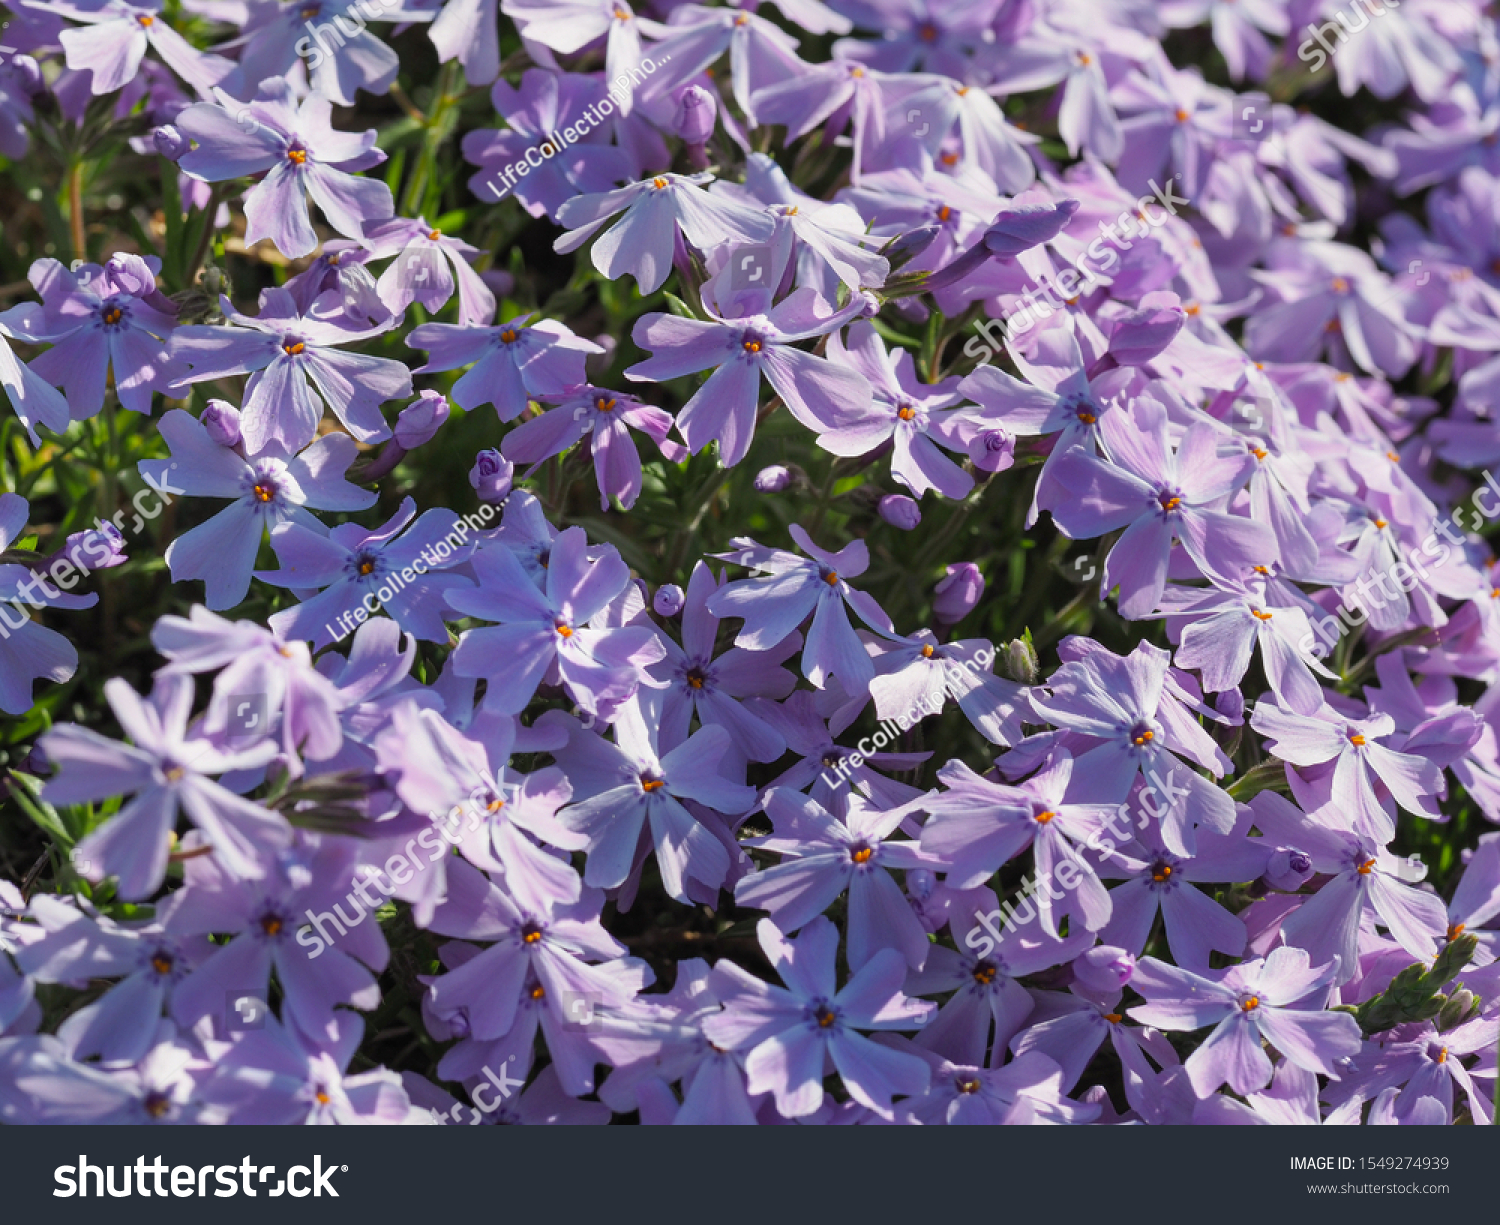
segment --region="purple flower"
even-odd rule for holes
[[[282,568],[276,571],[257,571],[257,579],[301,592],[322,591],[296,606],[270,615],[268,625],[286,640],[313,641],[315,651],[334,642],[377,609],[383,609],[406,631],[425,641],[448,642],[444,603],[456,590],[473,586],[466,577],[442,572],[464,560],[472,546],[465,543],[467,522],[461,530],[456,512],[439,507],[417,516],[414,500],[409,497],[383,526],[370,531],[355,524],[343,524],[325,535],[294,522],[281,524],[271,531],[271,542]]]
[[[178,408],[163,415],[158,428],[171,449],[172,460],[140,460],[142,476],[164,488],[169,481],[186,496],[231,499],[231,505],[172,541],[165,556],[174,581],[204,580],[208,607],[222,610],[239,604],[246,596],[257,553],[266,532],[290,521],[318,534],[327,530],[307,509],[353,511],[373,505],[376,494],[349,484],[343,476],[358,450],[349,436],[334,432],[317,439],[299,455],[286,452],[273,443],[248,455],[212,441],[205,424]]]
[[[1132,1018],[1168,1031],[1194,1031],[1213,1024],[1215,1030],[1183,1063],[1196,1094],[1205,1098],[1224,1083],[1241,1096],[1271,1082],[1272,1068],[1261,1041],[1269,1041],[1290,1061],[1303,1069],[1337,1077],[1337,1062],[1360,1051],[1362,1041],[1357,1021],[1347,1013],[1319,1011],[1339,970],[1337,961],[1313,966],[1306,951],[1285,947],[1273,950],[1266,958],[1249,961],[1205,977],[1147,957],[1137,965],[1131,984],[1148,1002],[1129,1010]]]
[[[1243,455],[1218,457],[1216,432],[1208,425],[1194,424],[1175,451],[1169,446],[1166,410],[1154,400],[1142,397],[1133,401],[1132,414],[1110,413],[1100,423],[1101,438],[1113,462],[1078,449],[1059,458],[1052,471],[1059,497],[1040,500],[1065,534],[1075,539],[1088,539],[1126,528],[1106,559],[1101,590],[1105,593],[1118,584],[1120,614],[1133,620],[1150,614],[1162,597],[1174,540],[1206,576],[1229,581],[1256,566],[1274,563],[1279,555],[1275,536],[1263,525],[1218,509],[1250,474]]]
[[[464,631],[452,658],[458,675],[488,679],[485,708],[501,713],[520,714],[544,679],[556,677],[585,712],[598,716],[620,705],[636,691],[646,667],[665,656],[655,631],[645,626],[595,627],[588,624],[629,584],[629,570],[612,546],[604,546],[591,561],[584,530],[573,526],[551,542],[542,590],[533,583],[511,549],[499,543],[480,549],[470,561],[478,586],[449,591],[449,605],[460,613],[500,623]]]
[[[244,317],[222,298],[223,313],[232,326],[193,326],[178,328],[172,338],[172,355],[190,368],[182,381],[189,384],[251,371],[242,408],[242,428],[246,449],[259,454],[274,442],[289,452],[299,451],[315,439],[325,403],[358,442],[378,441],[391,436],[379,405],[412,395],[411,374],[400,361],[338,351],[337,346],[367,339],[389,330],[395,323],[389,319],[362,330],[350,330],[315,309],[306,315],[299,313],[293,296],[283,289],[267,289],[261,296],[259,317]]]
[[[76,855],[83,875],[94,882],[115,875],[120,896],[134,901],[151,895],[162,883],[179,806],[204,833],[216,862],[232,878],[257,878],[265,874],[267,858],[290,842],[291,829],[284,817],[225,789],[206,776],[266,764],[276,753],[275,743],[263,740],[239,751],[228,750],[187,729],[194,688],[189,676],[160,676],[147,703],[124,680],[117,677],[105,684],[105,695],[123,730],[136,743],[125,745],[73,724],[55,725],[40,741],[57,772],[44,788],[44,797],[53,804],[75,804],[134,794],[134,798],[79,843]]]
[[[595,268],[611,281],[632,274],[642,295],[652,293],[664,283],[671,268],[678,234],[703,253],[727,241],[763,242],[771,236],[775,224],[769,215],[701,189],[714,178],[707,173],[690,176],[661,174],[623,188],[571,198],[557,210],[557,222],[571,231],[556,240],[553,248],[562,255],[578,249],[600,232],[611,219],[623,212],[623,218],[596,242],[592,255]]]
[[[831,922],[821,916],[808,923],[798,938],[788,940],[768,918],[756,927],[760,946],[787,986],[771,986],[725,959],[716,964],[710,981],[726,1009],[702,1022],[708,1039],[723,1049],[749,1052],[745,1063],[750,1094],[772,1092],[778,1112],[790,1119],[811,1114],[822,1106],[824,1061],[831,1060],[849,1094],[859,1103],[877,1111],[888,1107],[896,1095],[924,1094],[931,1078],[926,1063],[915,1056],[874,1043],[857,1030],[914,1029],[923,1024],[933,1012],[932,1004],[907,998],[900,989],[906,968],[902,956],[893,949],[882,949],[838,991],[834,974],[838,934]]]
[[[571,388],[557,398],[557,406],[524,422],[506,436],[501,446],[502,453],[510,462],[538,464],[589,437],[602,510],[610,510],[610,497],[618,498],[623,509],[631,509],[643,488],[641,461],[628,429],[634,429],[650,437],[670,462],[679,462],[688,456],[681,446],[666,439],[672,425],[671,415],[630,395],[586,384]]]
[[[693,452],[717,441],[722,465],[733,466],[745,457],[754,433],[762,375],[794,416],[808,428],[824,433],[852,424],[857,407],[870,403],[872,390],[860,372],[795,348],[796,342],[833,332],[862,306],[859,297],[838,313],[825,313],[826,304],[813,290],[799,290],[765,313],[731,321],[716,315],[709,321],[652,313],[638,321],[631,335],[638,345],[653,351],[652,357],[627,369],[626,378],[660,382],[714,366],[714,372],[698,389],[678,415],[677,428]]]
[[[46,578],[20,564],[0,563],[0,690],[0,710],[20,717],[33,707],[33,680],[43,678],[59,684],[72,678],[79,663],[77,650],[61,633],[37,624],[20,604],[35,608],[53,606],[72,609],[91,607],[98,601],[98,595],[72,595],[52,585]],[[12,547],[22,537],[29,513],[28,502],[15,493],[0,494],[0,553]],[[80,567],[72,560],[47,567],[60,583],[76,584],[77,579],[59,566]],[[90,556],[97,556],[101,546],[96,544]],[[19,618],[15,623],[9,619],[14,613]]]
[[[100,7],[76,7],[65,0],[55,0],[47,7],[87,26],[83,29],[66,29],[59,35],[69,69],[91,73],[91,88],[94,95],[112,94],[135,80],[148,46],[156,50],[162,61],[204,97],[232,71],[234,63],[217,55],[198,51],[162,19],[159,5],[150,3],[127,3],[123,0],[110,0]]]
[[[348,238],[362,239],[366,223],[391,217],[395,208],[389,187],[377,179],[356,178],[351,172],[368,169],[386,160],[376,145],[373,128],[360,135],[336,132],[331,125],[331,99],[313,91],[295,108],[293,87],[283,78],[261,80],[251,103],[241,104],[220,90],[217,102],[189,105],[174,122],[197,146],[178,162],[185,174],[204,181],[217,182],[268,172],[245,196],[244,210],[248,225],[245,241],[249,245],[269,237],[289,259],[307,255],[316,249],[319,241],[309,219],[305,198],[309,193],[333,228]]]
[[[905,531],[912,531],[920,524],[921,514],[918,504],[904,495],[888,495],[881,498],[877,508],[880,518],[898,529]]]
[[[659,733],[664,747],[672,748],[685,741],[695,715],[702,726],[721,725],[729,735],[734,758],[770,762],[780,758],[788,746],[780,733],[741,701],[747,698],[784,699],[795,687],[795,678],[780,665],[802,642],[796,632],[765,650],[749,650],[736,646],[714,656],[720,620],[707,606],[723,584],[701,560],[694,567],[685,596],[677,588],[681,621],[682,646],[663,635],[665,658],[652,670],[657,679],[667,681]],[[658,602],[659,615],[676,615],[663,612]]]
[[[451,413],[446,398],[438,392],[427,390],[420,393],[418,399],[400,412],[394,431],[395,440],[404,451],[410,451],[431,441]]]
[[[755,801],[754,789],[732,782],[719,771],[731,742],[723,727],[707,725],[667,752],[657,747],[662,699],[657,691],[639,688],[633,698],[622,705],[613,724],[616,744],[586,730],[571,730],[567,747],[557,753],[558,761],[578,785],[573,804],[558,815],[560,823],[589,837],[589,852],[584,878],[588,885],[609,889],[623,884],[629,876],[644,834],[649,833],[665,891],[679,902],[688,899],[687,878],[699,880],[715,897],[731,866],[726,850],[682,802],[689,799],[726,815],[743,814]]]
[[[1375,787],[1378,779],[1399,807],[1430,819],[1442,819],[1435,800],[1446,792],[1442,770],[1424,757],[1395,751],[1377,742],[1396,728],[1389,714],[1377,714],[1363,720],[1346,717],[1325,704],[1309,716],[1286,710],[1269,700],[1257,702],[1250,726],[1267,738],[1267,748],[1291,767],[1308,768],[1332,763],[1332,799],[1341,823],[1383,845],[1395,835],[1395,819]]]
[[[638,169],[626,150],[610,145],[607,129],[593,118],[605,96],[603,83],[591,76],[530,68],[523,74],[519,90],[503,80],[495,80],[491,95],[494,106],[507,123],[505,130],[474,130],[465,135],[461,146],[465,160],[481,168],[469,179],[470,192],[486,203],[498,200],[511,191],[533,217],[546,215],[557,221],[560,208],[572,198],[605,192],[637,175]],[[555,136],[565,127],[586,128],[575,142],[559,150]],[[451,0],[431,32],[435,40],[454,4]]]
[[[820,804],[788,788],[771,788],[762,801],[775,832],[772,836],[749,839],[747,846],[781,855],[781,862],[739,880],[734,894],[738,905],[767,910],[779,930],[790,933],[804,926],[830,907],[841,894],[848,893],[847,956],[851,971],[865,967],[881,950],[895,949],[912,969],[921,969],[931,947],[925,930],[889,872],[938,865],[915,844],[890,838],[909,812],[905,807],[881,811],[854,796],[841,819],[831,815]]]
[[[56,260],[46,259],[33,264],[29,278],[43,300],[40,326],[53,347],[30,364],[33,372],[63,389],[75,420],[97,414],[103,403],[108,373],[112,367],[114,388],[122,406],[149,415],[154,391],[169,392],[185,372],[181,363],[169,357],[166,344],[175,324],[175,308],[158,294],[151,268],[143,285],[117,276],[99,265],[86,264],[71,272]]]
[[[435,313],[453,295],[456,279],[459,296],[459,325],[486,325],[494,316],[496,303],[492,291],[469,266],[469,261],[480,253],[473,246],[431,227],[424,218],[408,219],[399,217],[366,226],[364,240],[374,260],[397,256],[376,282],[379,297],[389,312],[399,317],[414,300],[430,313]]]
[[[473,362],[472,368],[456,381],[451,392],[454,401],[467,410],[493,403],[501,421],[509,421],[526,409],[530,397],[555,396],[586,382],[585,355],[605,352],[599,345],[574,335],[566,326],[548,319],[528,325],[529,314],[497,326],[485,327],[431,323],[413,329],[406,340],[410,347],[428,350],[430,359],[417,373],[448,371]]]
[[[686,603],[686,596],[682,588],[674,584],[664,584],[657,589],[652,598],[652,607],[659,617],[668,618],[677,616],[683,609]]]
[[[767,650],[782,642],[811,615],[801,660],[803,675],[823,689],[830,674],[835,674],[850,695],[865,694],[875,674],[874,664],[848,619],[845,603],[871,628],[886,634],[894,633],[891,622],[870,595],[851,588],[846,579],[864,573],[870,561],[864,541],[855,540],[834,554],[818,548],[800,526],[793,524],[789,529],[794,541],[812,560],[745,540],[736,541],[740,551],[721,556],[728,560],[757,569],[763,576],[732,582],[710,597],[706,609],[716,617],[739,617],[745,619],[734,644],[753,650]]]

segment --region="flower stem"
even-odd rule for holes
[[[83,199],[83,166],[81,161],[75,161],[70,170],[68,184],[70,231],[75,260],[87,260]]]

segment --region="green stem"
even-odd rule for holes
[[[70,233],[74,254],[74,258],[81,261],[87,259],[83,198],[83,165],[81,161],[74,161],[69,172],[68,185]]]

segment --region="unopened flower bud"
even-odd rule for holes
[[[985,581],[977,566],[968,562],[949,565],[946,569],[946,576],[936,584],[933,606],[934,618],[943,625],[952,625],[962,620],[977,604],[985,590]]]
[[[926,250],[941,232],[941,226],[929,225],[912,230],[898,236],[881,249],[881,253],[887,260],[892,273],[896,271]]]
[[[1136,958],[1123,948],[1103,945],[1091,949],[1074,960],[1072,967],[1076,981],[1088,990],[1100,993],[1112,993],[1118,991],[1130,982],[1136,965]]]
[[[234,447],[242,440],[240,411],[222,399],[210,399],[202,415],[201,421],[211,441],[223,447]]]
[[[163,124],[153,130],[152,137],[155,148],[161,156],[175,163],[190,150],[190,141],[173,124]]]
[[[514,475],[514,466],[493,448],[478,452],[475,464],[469,475],[470,482],[481,501],[496,503],[503,501],[511,492]]]
[[[783,491],[791,484],[792,476],[788,468],[778,465],[772,465],[761,470],[754,479],[754,486],[757,491],[763,493],[778,493]]]
[[[1014,639],[1005,647],[1003,655],[1003,668],[1007,675],[1016,682],[1025,685],[1035,684],[1039,676],[1039,660],[1032,644],[1028,641],[1021,639]]]
[[[1470,991],[1460,986],[1449,997],[1438,1016],[1437,1027],[1440,1032],[1445,1032],[1456,1027],[1469,1019],[1471,1013],[1476,1011],[1476,996]]]
[[[61,550],[44,561],[38,570],[50,570],[57,562],[65,560],[80,572],[87,574],[121,565],[127,561],[125,540],[121,532],[112,522],[97,521],[101,526],[69,534]]]
[[[1310,855],[1294,847],[1280,847],[1272,856],[1263,877],[1270,887],[1283,892],[1294,892],[1315,875]]]
[[[681,587],[674,584],[665,584],[657,589],[652,602],[654,612],[663,617],[672,617],[678,615],[685,603],[685,595]]]
[[[970,439],[967,448],[968,457],[978,470],[996,474],[1011,467],[1014,461],[1015,436],[1003,428],[996,427],[981,432]]]
[[[52,773],[52,766],[44,751],[39,744],[34,743],[30,748],[21,763],[19,769],[23,772],[38,778],[48,778]]]
[[[1164,350],[1181,330],[1188,315],[1181,306],[1173,305],[1131,311],[1119,319],[1109,340],[1109,353],[1121,366],[1137,366],[1145,364]]]
[[[690,145],[701,146],[713,135],[717,120],[717,100],[711,92],[698,85],[688,85],[676,94],[677,107],[673,118],[672,129],[676,135]]]
[[[106,263],[106,270],[110,278],[118,289],[133,296],[143,298],[154,293],[157,288],[155,271],[147,261],[139,255],[128,253],[114,253]]]
[[[447,399],[436,391],[424,390],[415,401],[400,412],[394,430],[395,439],[407,452],[429,442],[449,416],[450,410]]]
[[[921,520],[920,508],[914,500],[904,495],[888,495],[880,499],[877,509],[880,517],[886,522],[903,531],[915,530]]]

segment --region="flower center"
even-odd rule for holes
[[[850,854],[852,861],[857,864],[865,864],[871,860],[873,853],[873,848],[866,844],[859,843],[851,847]]]
[[[595,398],[595,406],[598,411],[605,413],[612,412],[616,404],[616,398],[600,396]]]
[[[936,212],[936,218],[940,223],[944,223],[948,222],[952,214],[951,208],[946,205],[941,205]]]
[[[297,340],[293,340],[289,338],[282,343],[283,352],[290,356],[298,355],[304,352],[306,347],[304,342]]]
[[[268,914],[261,919],[260,924],[263,931],[267,936],[276,937],[283,928],[283,921],[278,915]]]
[[[172,970],[174,962],[170,955],[163,952],[159,952],[151,958],[151,966],[159,975],[168,975]]]
[[[1121,1023],[1123,1019],[1123,1015],[1119,1013],[1111,1013],[1103,1014],[1105,1019],[1110,1023],[1116,1025]]]
[[[828,570],[822,575],[824,581],[830,586],[836,586],[839,581],[839,577],[836,571]]]
[[[173,765],[166,768],[163,772],[165,778],[170,782],[176,782],[182,779],[185,774],[185,770],[183,766]]]
[[[288,149],[286,155],[288,161],[295,165],[302,165],[306,163],[307,159],[307,151],[303,148],[294,146]]]
[[[762,349],[762,344],[759,340],[753,339],[748,339],[743,342],[743,347],[746,352],[753,353],[759,353]]]
[[[1248,1013],[1256,1009],[1261,1005],[1258,996],[1252,995],[1242,1001],[1240,1006],[1243,1011]]]
[[[1367,876],[1371,874],[1377,861],[1372,857],[1360,864],[1357,869],[1358,875]]]
[[[147,1095],[143,1102],[143,1106],[147,1114],[153,1118],[160,1118],[167,1114],[170,1108],[170,1100],[167,1095],[159,1091],[153,1091]]]
[[[529,922],[522,928],[521,936],[524,943],[531,945],[538,943],[542,938],[542,929],[536,922]]]
[[[912,406],[903,404],[898,410],[897,414],[898,418],[904,421],[911,421],[916,415],[916,411]]]
[[[543,986],[539,984],[530,991],[530,998],[535,1001],[539,1001],[545,998],[545,990]]]
[[[997,974],[997,968],[994,964],[987,962],[979,962],[972,973],[973,979],[981,985],[990,985],[995,981]]]
[[[925,659],[929,659],[933,658],[935,651],[934,647],[930,644],[925,644],[921,649],[920,655]]]
[[[827,1029],[833,1026],[838,1018],[837,1012],[825,1004],[820,1004],[814,1012],[814,1018],[820,1028]]]
[[[499,338],[503,343],[508,344],[514,343],[519,335],[514,328],[506,328],[501,331]]]
[[[1451,943],[1464,933],[1466,925],[1462,923],[1458,923],[1449,926],[1446,935],[1446,941]]]
[[[1349,742],[1356,747],[1363,747],[1366,743],[1366,738],[1360,734],[1351,732],[1348,736]]]
[[[652,181],[653,187],[658,190],[664,190],[668,185],[668,180],[662,176],[655,176]]]
[[[274,499],[275,493],[274,488],[267,483],[257,482],[253,487],[253,492],[256,499],[262,503],[267,503]]]
[[[1169,491],[1163,491],[1158,496],[1158,501],[1162,509],[1167,512],[1176,511],[1180,506],[1182,501],[1181,496]]]
[[[705,685],[706,677],[702,670],[697,668],[692,668],[685,674],[685,678],[690,687],[696,690],[702,690]]]
[[[981,1081],[976,1077],[961,1077],[956,1082],[957,1091],[963,1094],[968,1095],[978,1092],[981,1087]]]
[[[331,1100],[326,1091],[319,1089],[315,1095],[315,1099],[318,1104],[324,1106],[328,1105]]]
[[[1076,410],[1076,417],[1079,422],[1085,425],[1094,425],[1097,421],[1097,416],[1093,413],[1085,406],[1079,406]]]
[[[1035,819],[1038,823],[1047,824],[1051,822],[1056,816],[1056,812],[1051,810],[1044,810],[1035,814]]]
[[[1272,613],[1252,608],[1250,611],[1255,618],[1262,621],[1270,621],[1273,617]]]
[[[656,791],[664,786],[664,780],[660,778],[654,778],[644,775],[640,777],[640,784],[643,791],[648,793]]]
[[[1153,881],[1157,883],[1164,883],[1169,880],[1173,872],[1172,866],[1164,863],[1159,863],[1153,868],[1152,875]]]
[[[429,241],[437,242],[441,237],[441,231],[437,229],[433,229],[428,232],[426,236]]]
[[[123,317],[123,310],[118,306],[112,306],[103,312],[102,319],[107,326],[114,326],[120,323]]]
[[[558,635],[564,639],[571,638],[574,632],[572,628],[564,622],[558,621],[554,627]]]
[[[1132,732],[1131,737],[1132,743],[1137,747],[1142,747],[1154,740],[1154,731],[1146,727],[1138,727]]]

